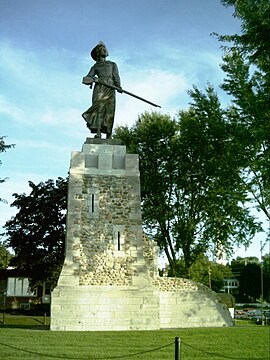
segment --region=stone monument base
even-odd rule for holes
[[[84,331],[82,330],[101,331],[134,330],[154,330],[159,329],[159,298],[153,291],[141,290],[136,287],[128,286],[89,286],[67,287],[59,287],[54,291],[53,302],[53,312],[51,330]]]
[[[170,329],[194,327],[214,327],[233,326],[233,321],[227,308],[218,301],[215,293],[206,287],[188,280],[179,278],[158,278],[153,281],[155,288],[141,288],[134,286],[57,286],[53,293],[52,301],[51,330],[58,331],[117,331]],[[158,290],[170,287],[171,291]]]
[[[57,286],[52,293],[51,316],[51,330],[64,331],[104,331],[127,330],[152,330],[191,327],[228,326],[233,325],[228,309],[217,301],[216,294],[205,286],[186,279],[159,277],[157,262],[158,248],[155,243],[143,235],[142,228],[140,186],[139,160],[137,154],[126,154],[126,147],[113,140],[87,139],[81,151],[73,152],[69,174],[69,184],[65,262]]]

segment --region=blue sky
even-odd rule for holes
[[[219,43],[209,33],[231,34],[239,32],[240,24],[232,15],[233,9],[222,6],[218,0],[63,0],[0,0],[0,136],[7,136],[6,143],[15,143],[16,147],[1,155],[0,178],[9,177],[8,181],[0,185],[0,197],[6,198],[9,204],[0,204],[0,227],[17,211],[8,205],[14,200],[12,193],[29,193],[28,181],[38,182],[67,176],[71,151],[80,150],[85,139],[92,136],[87,128],[81,115],[91,104],[91,90],[80,82],[93,64],[88,52],[101,40],[105,42],[109,51],[109,59],[118,64],[123,88],[160,105],[162,113],[174,116],[178,110],[187,108],[189,100],[187,91],[194,84],[202,89],[209,82],[214,85],[225,105],[228,99],[218,87],[224,76],[219,66],[222,54]],[[140,113],[157,109],[123,94],[118,94],[115,125],[133,124]],[[256,240],[247,252],[240,250],[239,256],[259,255],[259,240]]]

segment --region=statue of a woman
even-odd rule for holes
[[[91,56],[96,62],[92,67],[89,72],[83,80],[83,83],[89,85],[95,82],[92,98],[92,106],[82,114],[83,117],[87,123],[87,126],[91,132],[96,134],[95,138],[101,138],[101,133],[105,133],[107,138],[111,138],[115,112],[115,90],[107,87],[99,83],[98,79],[105,83],[116,86],[121,89],[120,79],[117,65],[113,62],[106,60],[108,52],[104,43],[100,42],[91,52]]]

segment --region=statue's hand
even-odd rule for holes
[[[122,93],[123,91],[122,87],[119,87],[119,89],[117,89],[117,92]]]
[[[83,77],[82,82],[83,84],[87,85],[91,85],[93,81],[91,78],[87,77]]]

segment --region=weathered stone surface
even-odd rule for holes
[[[217,300],[215,293],[204,286],[185,279],[173,278],[162,278],[158,276],[157,260],[158,246],[142,234],[139,164],[138,155],[126,154],[126,148],[110,139],[87,139],[81,152],[72,152],[69,183],[66,246],[66,258],[57,286],[52,294],[51,317],[51,330],[150,330],[162,328],[176,328],[194,326],[216,326],[233,325],[229,313]]]

